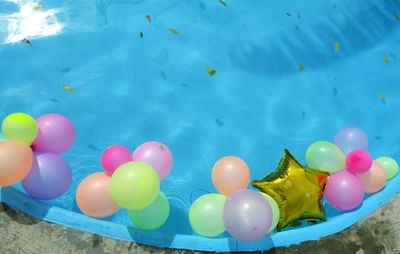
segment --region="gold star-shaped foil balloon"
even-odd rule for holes
[[[318,220],[326,220],[326,218],[321,201],[325,184],[329,175],[328,173],[316,170],[302,166],[293,156],[288,150],[285,150],[283,155],[275,172],[268,175],[264,179],[253,181],[252,185],[275,199],[278,204],[280,211],[280,218],[276,229],[279,231],[288,226],[298,224],[299,220],[317,221]]]

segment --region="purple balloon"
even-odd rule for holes
[[[362,183],[359,178],[351,173],[347,170],[342,170],[337,172],[330,176],[327,182],[325,189],[325,196],[328,202],[334,207],[340,210],[344,211],[353,209],[360,205],[363,199],[364,192],[364,188]]]
[[[33,161],[31,170],[27,177],[22,180],[22,186],[29,195],[37,199],[46,200],[57,198],[65,193],[71,184],[72,174],[68,165],[58,154],[48,153],[34,152],[33,157]]]
[[[144,162],[148,164],[157,172],[160,179],[161,180],[168,176],[171,170],[173,163],[173,158],[171,152],[167,146],[159,142],[148,142],[139,146],[133,153],[132,157],[134,161],[139,161]]]
[[[360,129],[355,127],[348,127],[342,129],[336,134],[334,138],[334,142],[343,152],[346,156],[351,152],[355,150],[362,150],[367,151],[368,145],[368,138],[366,134]]]
[[[74,142],[75,138],[75,131],[74,127],[70,121],[65,117],[61,115],[55,114],[47,114],[38,118],[36,121],[39,128],[38,134],[36,138],[33,143],[33,148],[35,151],[48,152],[60,154],[66,151],[71,147]]]
[[[223,214],[223,221],[228,232],[237,239],[243,241],[254,241],[260,239],[265,236],[268,232],[272,222],[272,209],[267,200],[262,195],[255,191],[249,190],[241,190],[235,192],[228,197],[226,202],[225,202]]]

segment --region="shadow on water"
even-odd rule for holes
[[[278,34],[271,38],[270,43],[259,44],[255,43],[236,43],[229,49],[232,62],[238,67],[250,72],[269,77],[278,78],[295,73],[299,71],[299,65],[303,64],[307,70],[324,67],[331,63],[336,59],[344,59],[360,53],[378,44],[393,34],[393,31],[399,27],[400,21],[394,15],[400,11],[400,2],[394,1],[381,1],[380,4],[371,5],[366,10],[358,11],[350,5],[345,8],[334,8],[316,24],[310,27],[301,27],[301,29],[292,35],[288,35],[288,32]],[[339,42],[341,47],[337,54],[333,47],[335,42]]]

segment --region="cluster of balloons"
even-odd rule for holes
[[[274,199],[266,194],[247,189],[250,178],[250,172],[248,166],[242,159],[232,156],[228,156],[222,158],[215,163],[212,172],[212,180],[215,187],[220,194],[213,193],[204,195],[195,200],[192,205],[189,212],[189,221],[194,231],[200,235],[208,237],[214,237],[220,235],[226,230],[235,238],[242,241],[254,241],[260,239],[274,230],[278,222],[280,214],[278,205]]]
[[[104,173],[97,173],[90,175],[83,180],[78,187],[76,193],[76,199],[78,206],[83,213],[91,217],[100,218],[108,217],[116,212],[121,208],[126,208],[130,219],[137,228],[147,230],[153,230],[162,226],[166,221],[169,215],[170,207],[168,200],[162,191],[160,191],[160,181],[166,178],[172,169],[173,159],[170,149],[164,144],[157,142],[148,142],[139,146],[132,154],[128,149],[120,145],[114,145],[106,148],[101,157],[101,163],[105,171]]]
[[[353,127],[342,128],[335,136],[333,143],[324,141],[316,142],[309,147],[306,154],[306,159],[309,167],[324,171],[331,173],[325,188],[325,196],[328,202],[334,207],[344,211],[351,210],[359,206],[362,202],[365,193],[375,193],[384,188],[386,181],[393,178],[398,172],[399,167],[396,161],[389,157],[383,157],[373,160],[371,156],[367,151],[368,147],[368,139],[366,134],[360,129]]]
[[[73,145],[75,138],[75,131],[74,127],[70,121],[62,115],[54,114],[47,114],[42,116],[35,120],[30,116],[24,113],[14,113],[9,115],[3,120],[2,125],[3,138],[0,142],[0,186],[7,186],[15,184],[22,180],[22,186],[29,195],[37,199],[46,200],[57,198],[66,192],[71,184],[72,177],[72,173],[69,166],[59,155],[65,152]]]

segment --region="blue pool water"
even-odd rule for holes
[[[251,170],[251,179],[259,179],[274,170],[285,148],[289,149],[300,161],[305,162],[305,151],[310,144],[319,140],[331,141],[336,131],[345,126],[359,126],[369,135],[369,150],[374,157],[389,156],[400,159],[399,117],[400,99],[399,69],[400,65],[400,3],[394,0],[258,1],[240,1],[226,0],[227,8],[217,0],[198,1],[190,0],[92,0],[56,1],[0,0],[0,118],[17,111],[25,112],[37,117],[46,113],[58,113],[67,116],[76,126],[77,140],[72,149],[63,155],[73,169],[73,184],[65,195],[46,204],[79,213],[74,198],[76,187],[82,179],[91,173],[101,171],[100,156],[105,148],[113,144],[121,144],[132,150],[145,141],[156,140],[166,143],[173,152],[175,163],[171,174],[160,187],[168,197],[172,207],[171,216],[160,232],[187,235],[194,235],[187,220],[187,212],[193,200],[203,194],[215,191],[210,178],[211,169],[216,160],[225,155],[235,155],[245,159]],[[11,21],[18,21],[21,5],[42,5],[50,17],[42,19],[54,34],[43,35],[46,26],[35,35],[29,37],[32,45],[21,43],[18,38],[26,29],[16,30]],[[129,225],[126,212],[122,211],[106,220],[117,224]],[[210,77],[206,72],[208,65],[216,70],[216,75]],[[26,26],[35,28],[35,23],[20,21]],[[74,93],[63,90],[64,85],[70,86]],[[170,33],[169,28],[176,28],[180,34]],[[337,53],[334,47],[336,41],[341,46]],[[147,23],[146,15],[151,15],[152,23]],[[336,213],[328,208],[328,214],[334,217]]]

